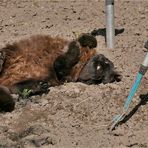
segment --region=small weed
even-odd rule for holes
[[[28,89],[24,89],[21,93],[22,98],[26,99],[27,98],[28,98],[31,92],[32,91]]]

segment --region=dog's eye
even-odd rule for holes
[[[99,64],[97,67],[97,70],[100,70],[101,66]]]

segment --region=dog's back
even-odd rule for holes
[[[39,80],[44,78],[44,79],[51,76],[51,79],[55,79],[54,75],[53,64],[53,63],[58,56],[64,52],[64,46],[68,45],[67,44],[67,41],[63,39],[59,38],[53,38],[49,36],[45,36],[38,35],[34,36],[33,36],[28,39],[22,40],[11,45],[8,45],[4,48],[3,49],[6,53],[6,57],[2,72],[1,73],[0,80],[0,84],[8,87],[12,86],[16,83],[29,79],[33,78]]]

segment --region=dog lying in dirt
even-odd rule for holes
[[[47,93],[50,86],[54,86],[62,84],[65,82],[82,82],[87,84],[91,84],[110,83],[116,81],[120,81],[120,75],[115,71],[113,63],[102,54],[97,54],[96,49],[97,45],[97,41],[95,37],[89,34],[83,34],[76,39],[71,41],[68,41],[57,37],[53,38],[49,36],[45,35],[38,35],[7,45],[0,50],[0,109],[3,111],[11,111],[14,109],[15,103],[11,95],[14,93],[21,94],[25,89],[29,90],[29,96],[38,94]]]

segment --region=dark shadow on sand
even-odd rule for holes
[[[91,35],[96,36],[103,36],[105,39],[106,42],[106,28],[100,28],[98,29],[94,29],[91,33]],[[125,29],[123,28],[119,29],[115,29],[115,36],[119,35],[117,34],[122,34],[123,33]]]
[[[140,107],[140,106],[145,105],[147,104],[148,100],[148,93],[146,94],[144,94],[140,95],[140,99],[141,99],[137,105],[133,108],[131,112],[127,115],[125,117],[120,123],[121,124],[125,123],[137,112]]]

